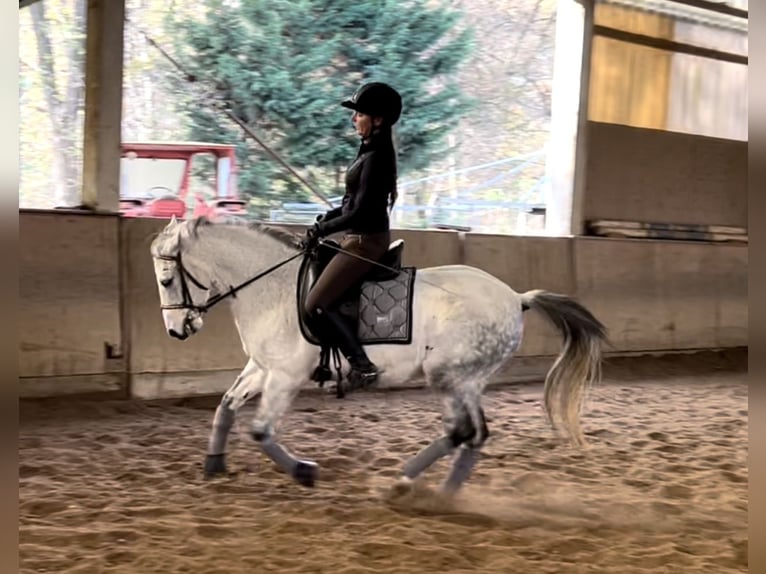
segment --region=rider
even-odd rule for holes
[[[342,205],[318,217],[316,223],[306,231],[306,246],[312,248],[320,238],[341,231],[347,232],[339,244],[341,248],[364,259],[341,252],[334,255],[307,296],[306,309],[311,321],[311,326],[339,348],[352,367],[348,377],[353,386],[370,384],[378,377],[378,369],[368,358],[354,331],[337,309],[337,304],[347,290],[359,284],[363,277],[386,252],[390,244],[390,226],[388,208],[392,208],[397,198],[397,164],[391,129],[401,115],[402,101],[399,93],[386,83],[372,82],[361,86],[351,98],[342,102],[342,106],[353,110],[352,121],[361,141],[356,159],[347,169]]]

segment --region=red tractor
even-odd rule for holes
[[[237,197],[235,147],[227,144],[199,143],[146,143],[122,143],[120,179],[120,213],[125,217],[170,218],[174,216],[179,219],[204,215],[213,218],[220,215],[247,216],[246,202]],[[213,176],[193,172],[193,162],[198,159],[202,160],[200,166],[202,172],[216,172]],[[205,162],[205,157],[214,160]]]

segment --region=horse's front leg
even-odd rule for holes
[[[318,465],[312,461],[298,459],[291,454],[279,443],[275,439],[275,432],[276,426],[289,407],[300,389],[301,383],[297,383],[286,374],[279,372],[269,372],[252,426],[252,436],[259,444],[264,453],[278,466],[303,486],[312,487],[318,475]]]
[[[223,396],[215,412],[212,428],[209,438],[207,453],[204,466],[205,477],[210,477],[227,472],[225,456],[229,434],[235,420],[237,411],[251,398],[261,392],[266,373],[251,360],[250,360],[232,385]]]

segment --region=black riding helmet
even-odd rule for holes
[[[393,88],[387,84],[380,82],[371,82],[364,85],[357,90],[350,99],[345,100],[340,104],[344,107],[372,116],[377,116],[382,117],[385,123],[389,125],[393,125],[399,120],[402,109],[402,100],[400,94]]]

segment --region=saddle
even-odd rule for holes
[[[397,239],[391,243],[388,249],[375,266],[363,276],[358,285],[350,289],[339,302],[338,309],[356,332],[362,345],[384,344],[410,344],[412,336],[412,310],[415,267],[402,267],[403,239]],[[309,328],[308,318],[304,308],[308,293],[332,258],[339,252],[340,244],[332,240],[325,240],[313,252],[305,254],[298,272],[296,299],[300,330],[306,341],[320,347],[320,363],[312,378],[321,385],[332,377],[329,365],[331,352],[335,357],[335,366],[339,376],[338,392],[341,397],[339,352],[325,343]]]

